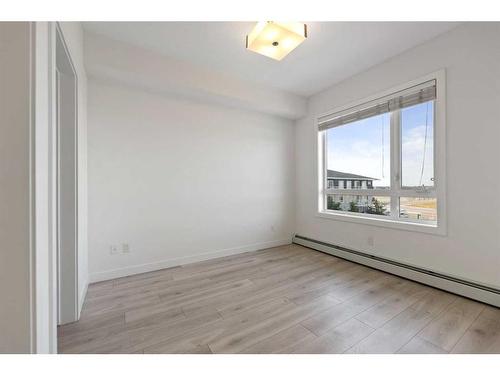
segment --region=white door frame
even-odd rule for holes
[[[56,237],[58,298],[58,324],[63,324],[79,320],[78,275],[78,81],[76,71],[59,24],[56,24],[55,31],[56,42],[55,46],[56,52],[55,70],[56,88],[55,102],[56,106],[56,122],[55,126],[56,140],[55,146],[56,196]],[[69,170],[67,164],[64,169],[64,156],[74,158]],[[65,220],[63,212],[67,212],[69,207],[71,217]],[[60,103],[71,106],[70,111],[66,113],[67,107],[59,108]],[[71,122],[71,128],[62,128],[61,125]],[[62,90],[72,90],[65,95],[61,96]],[[62,142],[71,142],[70,147]],[[70,154],[62,155],[69,150]],[[69,130],[69,139],[66,135]]]
[[[33,294],[32,352],[41,353],[57,353],[57,312],[58,308],[57,291],[57,227],[57,144],[56,51],[57,34],[59,34],[67,53],[68,52],[61,27],[57,22],[31,22],[32,32],[32,42],[33,57],[31,62],[33,75],[32,105],[34,122],[33,131],[35,135],[31,146],[35,165],[33,178],[35,183],[32,199],[35,207],[35,214],[33,218],[34,244],[34,267],[31,271],[34,273]],[[78,139],[76,140],[77,156],[76,168],[78,168]],[[75,71],[71,57],[68,53],[73,71]],[[75,73],[76,82],[78,88],[78,77]],[[78,106],[75,113],[78,118]]]

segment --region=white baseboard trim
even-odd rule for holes
[[[293,240],[294,243],[310,248],[374,268],[412,280],[425,284],[495,306],[500,307],[500,291],[492,286],[485,285],[436,272],[391,260],[382,258],[369,254],[335,245],[296,235]]]
[[[197,255],[167,259],[162,261],[150,263],[146,263],[138,265],[97,272],[91,273],[89,277],[90,283],[109,280],[132,275],[154,271],[177,266],[216,258],[264,249],[279,246],[287,245],[292,243],[291,237],[286,239],[277,240],[253,244],[232,248],[211,252],[202,253]]]

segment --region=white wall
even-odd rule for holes
[[[89,155],[89,267],[92,281],[101,280],[249,250],[264,248],[290,242],[293,229],[294,207],[294,127],[291,121],[272,116],[147,93],[142,91],[89,80],[89,121],[88,135]],[[120,250],[123,243],[130,244],[130,253],[110,255],[110,245],[117,245]]]
[[[308,116],[296,122],[296,232],[300,235],[393,259],[494,286],[500,287],[500,183],[498,141],[500,137],[500,23],[466,24],[370,69],[310,98]],[[314,145],[317,141],[314,120],[316,115],[443,68],[447,71],[447,221],[448,231],[446,236],[431,235],[338,221],[316,217],[318,188],[315,179],[315,162]],[[476,190],[471,192],[470,179],[477,181]],[[374,247],[368,246],[368,236],[374,236]]]
[[[81,23],[77,22],[61,22],[60,26],[72,60],[76,71],[78,83],[78,191],[78,281],[80,308],[81,311],[88,284],[88,229],[87,174],[87,77],[84,62],[83,39],[83,31]]]
[[[179,60],[103,36],[85,32],[85,64],[89,77],[117,81],[125,85],[157,93],[173,95],[177,98],[181,98],[265,113],[292,119],[301,118],[305,113],[306,101],[304,97],[274,88],[255,84],[249,81],[244,81],[223,73],[194,65],[186,61]]]
[[[33,124],[30,117],[32,101],[30,78],[31,26],[26,22],[12,23],[0,22],[0,242],[0,353],[28,353],[34,350],[33,333],[33,321],[32,310],[33,306],[32,269],[34,258],[31,245],[33,207],[30,198],[32,194],[33,170],[31,155]]]

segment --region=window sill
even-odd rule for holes
[[[385,218],[372,217],[356,216],[346,213],[339,213],[327,211],[321,211],[316,214],[317,217],[333,220],[348,222],[365,225],[371,225],[393,229],[418,232],[429,234],[445,236],[446,234],[446,230],[443,225],[437,225],[422,223],[418,223],[402,221],[399,221],[384,217]]]

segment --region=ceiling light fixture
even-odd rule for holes
[[[293,22],[279,22],[263,21],[258,23],[246,38],[246,48],[250,50],[274,59],[278,61],[282,59],[300,44],[307,38],[307,25],[303,23]]]

